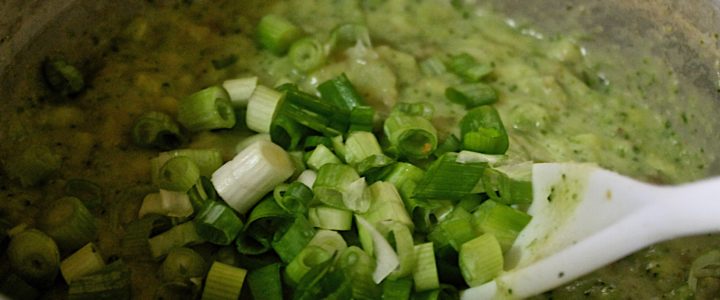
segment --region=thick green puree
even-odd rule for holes
[[[72,178],[88,178],[103,188],[103,207],[93,210],[99,221],[98,249],[108,259],[116,256],[125,225],[134,220],[143,196],[150,191],[150,161],[158,152],[139,148],[132,144],[129,132],[136,118],[146,111],[160,111],[176,117],[178,100],[207,86],[242,76],[259,76],[259,82],[269,87],[289,80],[308,90],[344,72],[366,100],[384,117],[395,103],[425,101],[435,106],[433,121],[441,141],[460,130],[456,128],[466,109],[445,99],[445,88],[460,82],[457,76],[425,74],[419,65],[427,59],[465,53],[494,68],[489,82],[500,96],[496,106],[510,135],[509,160],[542,162],[573,161],[590,162],[646,181],[665,184],[687,182],[705,177],[715,155],[691,144],[702,124],[694,124],[692,119],[703,111],[690,105],[660,113],[650,103],[672,103],[680,100],[678,83],[669,69],[650,56],[636,68],[626,69],[613,64],[620,60],[620,53],[595,53],[593,49],[582,49],[582,35],[544,36],[488,11],[454,7],[449,1],[292,0],[288,1],[182,1],[172,4],[153,4],[133,20],[118,37],[99,71],[86,79],[90,87],[80,95],[64,101],[17,101],[2,107],[0,155],[5,166],[31,145],[44,145],[61,158],[62,167],[43,184],[24,189],[8,170],[1,176],[0,215],[13,224],[35,224],[34,216],[49,200],[61,197],[66,181]],[[679,288],[684,290],[691,262],[701,254],[720,245],[716,236],[686,238],[653,246],[539,298],[571,299],[580,298],[624,299],[673,298]],[[325,66],[306,74],[291,69],[287,60],[256,48],[255,27],[261,17],[269,13],[284,16],[310,34],[325,39],[332,28],[341,23],[364,23],[370,30],[372,48],[355,48],[330,58]],[[241,125],[231,130],[195,133],[186,148],[221,148],[226,161],[235,154],[235,144],[252,133]],[[139,298],[151,298],[159,281],[156,275],[159,263],[127,261],[132,269],[133,295]],[[705,278],[700,281],[698,295],[719,293],[720,280]],[[215,250],[209,246],[200,246],[197,251],[207,256]],[[65,287],[59,285],[49,296],[63,296]]]

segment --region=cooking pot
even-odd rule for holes
[[[601,52],[605,50],[619,51],[625,54],[617,64],[627,65],[628,70],[642,61],[647,53],[659,58],[677,73],[683,96],[698,98],[707,106],[706,115],[698,116],[691,122],[702,122],[701,132],[687,142],[705,148],[708,155],[713,156],[720,150],[720,91],[720,0],[658,0],[652,1],[630,0],[610,0],[606,1],[586,0],[561,1],[551,0],[494,0],[479,2],[512,18],[515,23],[529,24],[544,34],[563,33],[580,29],[591,37],[581,42],[591,51]],[[4,115],[13,113],[14,103],[42,97],[44,88],[39,67],[44,58],[62,55],[70,61],[79,62],[82,69],[92,71],[100,68],[104,55],[112,45],[113,33],[119,33],[131,18],[143,10],[150,1],[18,0],[3,0],[0,5],[0,125],[7,121]],[[686,103],[658,103],[650,103],[660,110],[671,110]],[[710,174],[720,174],[720,160],[714,160]],[[6,131],[0,129],[0,144],[7,140]],[[154,2],[172,2],[158,0]]]

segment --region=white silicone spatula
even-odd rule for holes
[[[534,164],[532,180],[534,200],[528,211],[533,217],[506,255],[505,271],[493,281],[480,286],[465,290],[462,294],[462,299],[524,298],[544,292],[568,282],[654,243],[679,237],[720,231],[720,177],[680,186],[661,186],[644,183],[600,168],[591,164],[567,163]]]

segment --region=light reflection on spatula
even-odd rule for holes
[[[644,183],[600,168],[592,164],[568,163],[545,163],[533,165],[533,202],[527,212],[534,217],[519,236],[506,256],[505,272],[489,283],[465,290],[462,294],[462,299],[496,299],[529,297],[544,292],[568,282],[654,243],[679,237],[720,231],[720,179],[716,178],[679,186],[660,186]]]

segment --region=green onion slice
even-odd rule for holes
[[[232,209],[223,203],[212,201],[207,203],[205,207],[197,214],[194,221],[196,225],[197,233],[203,239],[211,243],[219,245],[229,245],[237,236],[243,228],[243,224],[241,220]]]
[[[178,247],[171,250],[161,265],[159,271],[161,279],[165,282],[175,282],[189,280],[193,278],[201,278],[205,276],[207,269],[207,265],[202,256],[190,248],[182,247]]]
[[[133,142],[140,147],[151,148],[156,148],[162,150],[168,150],[177,148],[185,142],[185,138],[181,133],[179,126],[169,115],[161,112],[151,111],[142,115],[136,120],[132,129],[132,133]]]
[[[279,300],[283,300],[283,295],[282,284],[280,274],[280,269],[281,265],[278,263],[274,263],[258,269],[250,271],[247,277],[248,285],[252,294],[256,299]]]
[[[232,128],[235,124],[236,120],[234,110],[228,94],[221,86],[212,86],[191,95],[181,100],[178,107],[178,121],[184,126],[192,131],[197,131]]]
[[[400,155],[415,159],[427,158],[437,148],[437,131],[430,121],[420,116],[414,116],[396,112],[391,114],[385,121],[384,126],[384,132],[393,147],[397,150]]]
[[[270,14],[263,17],[257,26],[256,32],[258,42],[261,48],[266,49],[276,55],[280,55],[284,54],[293,42],[300,38],[303,34],[300,28],[281,16]]]
[[[460,249],[459,254],[459,265],[463,276],[467,284],[471,287],[479,286],[495,278],[503,269],[503,254],[499,243],[493,234],[486,233],[478,237],[463,244]]]
[[[38,220],[38,227],[45,232],[57,242],[58,247],[65,250],[75,250],[96,239],[98,232],[95,218],[79,199],[74,197],[63,197],[52,202],[44,209],[40,213]]]
[[[232,266],[216,261],[211,266],[206,279],[202,295],[202,300],[218,300],[239,299],[247,271],[244,269]]]
[[[58,273],[60,265],[60,256],[58,248],[53,239],[41,231],[33,229],[28,229],[12,237],[8,246],[7,251],[8,259],[11,267],[20,277],[34,284],[38,284],[44,286],[53,281]]]

